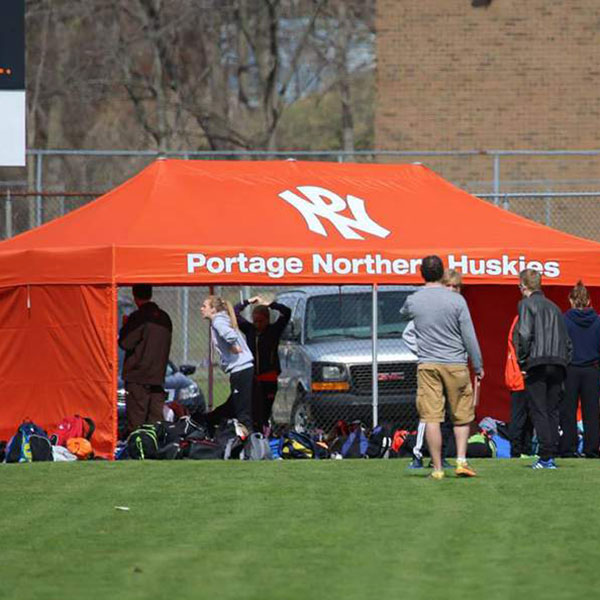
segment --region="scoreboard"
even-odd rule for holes
[[[25,160],[25,0],[0,0],[0,166],[25,166]]]

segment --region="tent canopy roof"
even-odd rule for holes
[[[221,283],[410,283],[420,281],[416,260],[427,254],[438,254],[460,269],[472,283],[508,283],[522,267],[540,265],[547,276],[546,283],[570,284],[582,276],[588,284],[600,285],[600,244],[548,228],[485,202],[455,187],[422,165],[349,164],[287,161],[269,162],[157,160],[131,179],[82,208],[0,244],[0,284],[139,282],[190,284]],[[279,276],[279,261],[294,258]],[[271,258],[271,269],[264,264]]]

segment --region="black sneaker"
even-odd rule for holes
[[[410,469],[420,469],[424,468],[423,462],[422,458],[414,457],[408,467]]]

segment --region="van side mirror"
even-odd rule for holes
[[[301,326],[298,320],[292,320],[290,323],[290,339],[294,341],[300,341],[301,331]]]
[[[188,376],[194,374],[196,370],[196,366],[195,365],[187,364],[183,364],[185,365],[180,365],[179,370],[182,374]]]

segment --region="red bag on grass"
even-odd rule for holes
[[[84,438],[90,440],[95,430],[95,423],[91,418],[74,415],[74,416],[63,419],[58,425],[55,431],[51,433],[49,437],[53,445],[57,445],[65,447],[68,440],[74,438]]]

